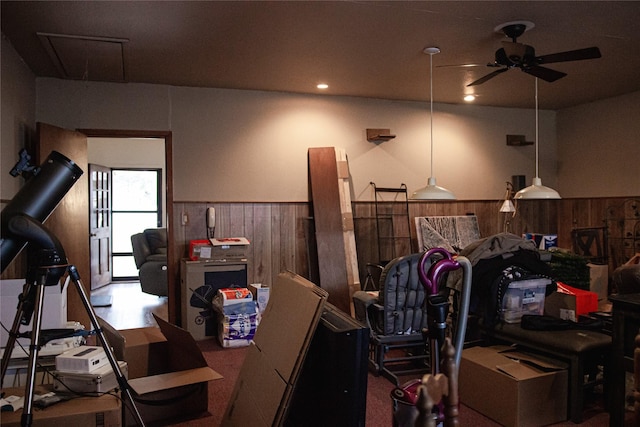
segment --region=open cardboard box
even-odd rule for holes
[[[492,347],[474,347],[463,350],[459,374],[459,394],[461,402],[507,427],[523,427],[547,425],[567,420],[567,407],[568,373],[566,367],[561,363],[538,357],[503,346]]]
[[[292,394],[316,328],[319,322],[328,293],[302,277],[290,272],[279,273],[271,291],[270,300],[253,340],[249,345],[245,359],[223,418],[222,426],[236,427],[241,426],[264,427],[279,426],[283,424],[291,401]]]
[[[101,326],[116,358],[127,362],[129,367],[129,383],[137,408],[146,424],[156,421],[196,416],[208,410],[208,381],[222,379],[221,375],[208,367],[205,359],[195,341],[189,332],[154,316],[160,328],[140,328],[124,330],[116,330],[101,319]],[[125,407],[124,412],[125,425],[136,425],[136,421]]]

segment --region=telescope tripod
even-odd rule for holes
[[[27,376],[25,389],[24,404],[21,422],[21,427],[28,427],[32,425],[33,417],[33,401],[36,376],[37,359],[40,347],[42,315],[44,304],[44,288],[47,282],[47,277],[51,269],[59,269],[60,265],[39,267],[37,271],[37,279],[31,283],[27,282],[19,303],[15,318],[11,329],[2,359],[0,385],[3,382],[16,341],[19,335],[19,330],[23,314],[33,308],[33,328],[32,326]],[[133,399],[130,387],[122,372],[100,325],[81,282],[79,274],[75,266],[67,265],[66,269],[78,292],[96,334],[116,377],[121,392],[124,396],[123,404],[129,403],[138,425],[143,426],[145,425]],[[35,294],[31,288],[35,286]]]

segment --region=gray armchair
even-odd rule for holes
[[[139,278],[141,286],[143,292],[160,296],[168,296],[167,259],[167,233],[165,228],[158,228],[156,229],[147,229],[142,232],[131,236],[131,240],[133,249],[133,254],[136,266],[139,270]]]

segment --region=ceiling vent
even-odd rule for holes
[[[126,82],[127,78],[125,70],[126,44],[130,40],[117,38],[84,36],[44,33],[37,34],[53,63],[63,79],[69,79],[96,81]]]

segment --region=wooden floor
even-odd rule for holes
[[[137,282],[117,282],[92,291],[91,294],[92,301],[96,315],[107,321],[111,325],[117,329],[127,329],[151,326],[158,326],[152,314],[154,314],[163,319],[168,321],[168,312],[167,297],[159,297],[155,295],[147,294],[141,291],[140,284]],[[96,307],[95,303],[102,299],[111,297],[111,306],[103,307]]]

